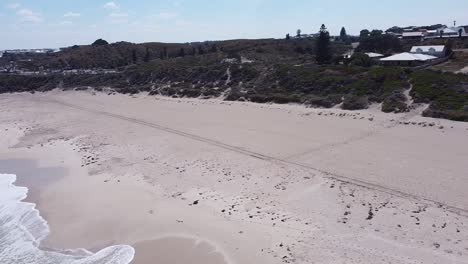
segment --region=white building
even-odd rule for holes
[[[422,40],[425,36],[425,32],[415,31],[417,32],[403,32],[402,37],[404,39],[420,39]]]
[[[430,55],[414,53],[410,53],[406,52],[404,53],[396,54],[392,56],[380,59],[380,61],[384,64],[392,65],[407,66],[415,66],[427,63],[432,61],[436,59],[438,59],[438,57]]]
[[[459,27],[448,27],[440,28],[435,31],[436,32],[432,31],[426,36],[425,37],[426,39],[441,38],[457,38],[461,36],[462,37],[468,37],[468,32],[467,32],[465,27],[461,26]]]
[[[382,54],[370,52],[369,53],[365,53],[367,56],[373,59],[378,58],[384,57],[384,55]]]
[[[412,47],[410,52],[414,54],[422,54],[434,56],[439,57],[444,57],[446,54],[446,47],[443,45],[437,45],[433,46],[414,46]]]

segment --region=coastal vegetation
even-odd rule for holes
[[[333,39],[323,24],[316,37],[288,36],[284,39],[236,40],[191,43],[149,43],[137,44],[125,42],[112,43],[99,39],[91,45],[68,47],[56,53],[36,54],[7,54],[0,59],[0,64],[3,68],[13,65],[24,72],[19,74],[0,74],[0,92],[26,92],[45,91],[55,89],[85,89],[90,88],[128,94],[147,92],[151,95],[161,95],[175,97],[194,97],[207,98],[220,97],[226,100],[239,100],[263,103],[298,103],[318,107],[330,108],[339,105],[344,109],[353,110],[364,109],[373,103],[381,103],[383,112],[408,112],[406,92],[412,85],[411,95],[416,103],[424,103],[430,105],[423,115],[462,121],[468,121],[468,76],[440,71],[379,66],[364,53],[369,51],[387,53],[405,50],[405,44],[393,36],[384,34],[377,30],[361,32],[359,50],[347,60],[341,55],[351,49],[352,37],[347,35],[344,27],[339,37]],[[456,40],[459,47],[462,40]]]

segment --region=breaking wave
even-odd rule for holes
[[[45,239],[49,233],[49,228],[45,220],[40,215],[34,204],[22,202],[27,196],[28,188],[14,186],[17,176],[8,174],[0,174],[0,263],[5,264],[60,264],[64,263],[75,264],[127,264],[132,261],[135,252],[133,248],[129,246],[112,246],[95,253],[83,249],[71,250],[44,250],[39,247],[41,241]]]

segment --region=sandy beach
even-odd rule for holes
[[[423,106],[403,114],[384,114],[374,106],[369,110],[351,112],[338,109],[315,109],[297,105],[258,104],[243,102],[224,102],[220,100],[178,99],[140,95],[110,95],[88,91],[74,92],[53,91],[45,93],[0,94],[0,173],[18,173],[18,185],[30,188],[28,201],[34,202],[49,225],[51,232],[42,247],[62,249],[84,248],[94,252],[111,245],[132,245],[136,251],[134,263],[224,263],[233,264],[256,263],[468,263],[468,123],[426,118],[420,116]],[[14,168],[26,166],[26,161],[46,175],[40,179]],[[11,166],[12,159],[24,165]]]

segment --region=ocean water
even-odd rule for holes
[[[16,176],[12,174],[0,174],[0,263],[3,264],[101,264],[127,264],[131,262],[134,256],[135,251],[132,247],[123,245],[113,246],[104,249],[96,253],[93,253],[83,249],[69,250],[51,250],[41,249],[39,245],[46,238],[49,233],[49,228],[46,221],[40,216],[39,211],[35,209],[35,204],[22,202],[27,196],[28,189],[23,187],[18,187],[13,184],[16,182]]]

